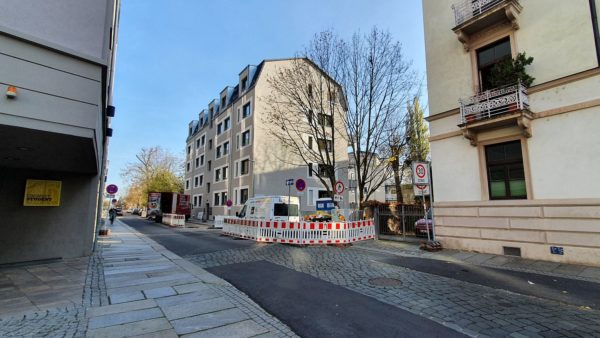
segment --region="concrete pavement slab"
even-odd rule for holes
[[[179,295],[175,296],[167,297],[156,299],[157,302],[161,308],[169,307],[171,306],[178,305],[190,302],[197,302],[219,297],[219,294],[212,290],[206,290],[202,292],[196,292]]]
[[[144,320],[158,318],[162,318],[163,314],[161,310],[157,307],[153,308],[143,309],[119,313],[111,314],[104,315],[90,318],[88,324],[88,329],[94,329],[118,325],[128,323],[136,322]]]
[[[578,276],[583,277],[591,278],[600,279],[600,268],[594,267],[588,267],[584,269]]]
[[[258,335],[264,334],[269,332],[269,331],[250,320],[240,322],[224,326],[197,332],[187,335],[182,336],[188,338],[202,338],[225,337],[236,337],[240,338],[249,337],[254,337]]]
[[[157,332],[172,329],[172,327],[168,320],[164,318],[158,318],[152,319],[130,323],[107,327],[97,329],[87,330],[86,337],[102,338],[127,337]]]
[[[147,300],[142,300],[112,305],[97,307],[91,307],[86,310],[86,317],[93,317],[105,315],[110,314],[119,313],[157,307],[157,303],[151,299],[145,299]]]
[[[225,298],[221,297],[202,301],[186,303],[165,307],[160,307],[166,316],[170,321],[183,318],[190,317],[213,312],[234,308],[235,306]]]
[[[175,286],[174,285],[174,289],[178,292],[176,293],[182,294],[189,293],[197,291],[204,291],[209,289],[209,288],[206,283],[201,282],[196,283],[186,284]]]
[[[585,266],[575,265],[570,265],[562,264],[552,270],[553,273],[557,273],[566,275],[571,276],[577,276],[583,272],[586,268]]]
[[[141,291],[145,294],[146,298],[159,298],[171,296],[175,295],[178,293],[171,287],[162,287],[160,288],[155,288]]]
[[[145,297],[141,291],[136,291],[134,292],[122,293],[114,294],[110,295],[109,298],[111,304],[116,304],[128,302],[145,299]]]
[[[247,315],[237,308],[214,312],[191,317],[184,318],[179,320],[175,320],[171,322],[176,332],[180,335],[186,334],[218,327],[243,321],[249,319]]]
[[[179,337],[175,331],[176,330],[170,329],[168,330],[160,331],[151,333],[133,336],[131,337],[134,338],[177,338]]]

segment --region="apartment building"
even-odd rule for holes
[[[119,7],[119,0],[85,0],[77,1],[55,0],[50,2],[26,1],[0,1],[0,260],[0,264],[48,259],[67,258],[89,255],[92,250],[104,182],[107,141],[111,133],[109,116],[114,115],[111,92],[113,77]]]
[[[432,164],[434,169],[435,216],[438,238],[446,247],[550,261],[600,265],[600,118],[600,60],[597,9],[600,2],[596,0],[551,1],[513,0],[445,1],[423,0],[429,98]],[[528,89],[518,82],[504,87],[494,87],[490,82],[491,68],[506,57],[514,57],[523,52],[535,59],[526,69],[527,73],[535,79]]]
[[[324,168],[317,163],[307,166],[294,155],[287,151],[280,141],[267,131],[274,126],[265,121],[265,113],[269,107],[267,97],[273,93],[269,79],[276,75],[279,70],[291,67],[294,62],[306,62],[321,76],[327,76],[313,63],[307,59],[280,59],[278,60],[264,60],[258,66],[251,65],[244,68],[239,74],[239,81],[236,85],[225,87],[221,92],[218,99],[211,101],[206,108],[199,113],[198,119],[190,122],[186,144],[185,193],[191,195],[194,216],[206,219],[213,219],[215,215],[233,215],[240,210],[246,200],[254,196],[281,195],[300,196],[300,210],[304,212],[315,210],[315,200],[326,195],[327,191],[315,174]],[[335,134],[336,161],[339,165],[334,174],[340,179],[346,179],[347,173],[343,164],[348,162],[346,146],[348,141],[345,135]],[[286,179],[303,179],[306,183],[306,188],[301,193],[293,186],[286,186]],[[331,139],[327,141],[309,140],[306,144],[312,148],[332,146]],[[232,207],[227,207],[227,200],[232,201]]]

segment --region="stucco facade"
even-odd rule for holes
[[[84,256],[91,253],[99,214],[100,196],[104,184],[107,138],[110,131],[107,110],[112,101],[111,92],[118,20],[119,0],[54,1],[48,4],[35,1],[14,2],[1,0],[0,5],[0,113],[0,252],[0,264],[35,260]],[[62,185],[59,206],[25,206],[26,182],[32,180],[60,181]],[[16,95],[10,97],[6,94],[10,85],[16,89]]]
[[[591,18],[597,15],[598,1],[556,1],[510,0],[469,2],[470,8],[464,21],[452,12],[462,4],[457,1],[423,0],[430,114],[429,118],[432,164],[434,169],[435,215],[438,238],[447,247],[499,254],[520,252],[523,257],[551,261],[600,265],[600,134],[597,129],[600,122],[600,75],[598,45],[598,24]],[[502,42],[510,46],[509,54],[513,57],[524,51],[535,60],[525,70],[536,79],[526,91],[515,93],[519,105],[500,107],[497,102],[507,97],[482,100],[483,52]],[[518,179],[491,177],[497,167],[491,159],[491,150],[515,144],[520,160],[509,165],[519,167]],[[498,199],[497,183],[504,179],[509,190],[519,185],[521,196],[507,194]],[[503,112],[494,116],[484,111],[475,119],[465,119],[467,113],[487,105]]]
[[[267,131],[273,127],[264,120],[268,105],[267,97],[273,92],[268,80],[280,69],[291,66],[298,59],[283,59],[281,60],[265,60],[257,66],[247,66],[239,75],[239,83],[225,88],[216,99],[209,103],[208,107],[200,112],[198,119],[190,122],[186,144],[186,170],[184,191],[192,197],[192,216],[211,219],[216,215],[233,215],[240,210],[245,199],[255,196],[276,195],[288,195],[288,188],[285,184],[287,179],[305,179],[307,187],[301,194],[292,186],[291,195],[300,197],[300,210],[304,212],[315,210],[315,202],[320,190],[326,190],[315,176],[309,176],[308,166],[299,164],[303,162],[284,149],[280,142]],[[346,135],[336,135],[335,147],[337,164],[336,177],[346,181],[347,171],[343,164],[348,162]],[[234,203],[230,209],[224,203],[229,199]],[[341,124],[337,130],[344,130]],[[226,143],[228,151],[224,153]],[[224,169],[227,173],[223,179]]]

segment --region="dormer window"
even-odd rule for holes
[[[223,96],[221,99],[221,108],[225,108],[226,104],[226,96]]]
[[[243,79],[242,77],[241,84],[241,90],[243,91],[247,89],[248,85],[248,78],[246,75]]]

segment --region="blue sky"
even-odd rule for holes
[[[424,76],[425,72],[425,58],[421,0],[307,0],[299,1],[277,0],[169,0],[122,0],[114,93],[114,103],[117,113],[111,124],[114,131],[109,148],[109,168],[107,184],[116,183],[122,193],[126,189],[120,173],[126,164],[135,160],[135,155],[143,147],[160,146],[183,157],[188,124],[225,86],[237,83],[239,73],[247,64],[257,64],[264,59],[292,57],[308,43],[314,34],[330,28],[346,39],[359,30],[365,32],[375,25],[384,30],[389,30],[395,39],[402,43],[406,57],[412,60],[414,68]]]

